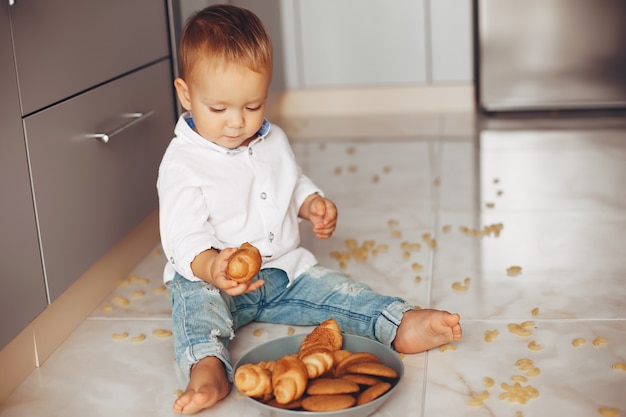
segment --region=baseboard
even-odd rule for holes
[[[470,113],[475,111],[474,84],[459,84],[457,85],[428,85],[418,86],[352,89],[348,88],[287,90],[274,99],[269,113],[279,115],[283,117],[297,117],[371,115],[425,113],[450,113],[463,112]]]
[[[159,242],[158,215],[156,209],[88,270],[67,290],[52,303],[14,339],[0,351],[0,367],[2,374],[0,381],[0,404],[7,398],[37,366],[41,365],[54,351],[93,311],[133,269]]]

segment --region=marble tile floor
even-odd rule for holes
[[[313,250],[323,264],[338,267],[383,293],[403,295],[411,304],[461,313],[465,337],[451,349],[404,356],[406,375],[391,399],[373,417],[496,416],[626,416],[626,204],[626,119],[622,116],[608,120],[560,119],[535,123],[523,118],[506,123],[499,119],[493,129],[472,115],[442,115],[437,118],[407,115],[398,117],[297,120],[284,122],[304,171],[337,203],[340,211],[339,225],[333,239],[317,242],[303,225],[303,244]],[[0,417],[172,416],[171,404],[186,382],[174,363],[172,337],[159,337],[158,330],[170,329],[168,293],[160,287],[164,254],[157,246],[51,357],[26,380],[0,408]],[[288,326],[253,323],[240,330],[231,347],[234,361],[253,346],[288,334]],[[228,398],[200,416],[257,416],[235,390]],[[340,263],[337,254],[349,252],[349,246],[363,247],[366,241],[374,245]],[[506,270],[512,266],[521,266],[521,272],[512,276]],[[297,327],[297,334],[311,330]]]

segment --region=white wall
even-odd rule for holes
[[[286,86],[290,89],[313,88],[398,86],[459,83],[464,84],[473,83],[472,20],[471,0],[281,0]]]
[[[396,87],[450,84],[473,85],[472,0],[230,0],[229,2],[249,8],[262,18],[273,39],[275,51],[275,68],[272,92],[294,89]],[[218,0],[178,0],[182,21],[192,12],[211,4],[226,2]]]

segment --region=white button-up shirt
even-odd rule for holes
[[[164,273],[165,283],[172,279],[175,271],[190,280],[199,280],[191,271],[191,263],[195,256],[209,248],[220,249],[239,246],[247,241],[259,249],[263,258],[263,268],[277,268],[285,270],[291,282],[301,273],[318,262],[313,254],[300,246],[298,211],[305,199],[313,193],[323,194],[309,178],[302,174],[285,134],[281,129],[265,121],[254,140],[248,146],[235,149],[225,148],[203,138],[192,129],[193,123],[189,112],[180,117],[175,129],[175,137],[168,146],[160,165],[157,186],[159,197],[160,230],[163,249],[168,260]]]

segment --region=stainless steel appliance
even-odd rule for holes
[[[545,110],[552,109],[606,109],[626,107],[626,0],[475,0],[476,19],[477,73],[477,93],[479,106],[486,111]]]

